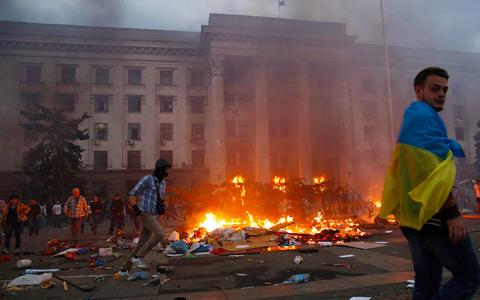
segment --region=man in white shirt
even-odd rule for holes
[[[62,208],[62,207],[58,201],[53,205],[52,209],[52,213],[53,223],[54,227],[61,227]]]

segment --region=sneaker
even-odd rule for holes
[[[131,261],[134,266],[142,269],[146,269],[149,267],[141,260],[143,259],[139,258],[132,257]]]
[[[113,279],[118,280],[126,280],[130,275],[130,274],[128,270],[124,271],[120,270],[118,272],[114,273],[113,278]]]
[[[6,248],[4,248],[4,250],[3,248],[1,252],[7,255],[9,254],[9,250]]]

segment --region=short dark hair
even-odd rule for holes
[[[425,81],[429,76],[434,75],[442,77],[448,80],[449,79],[449,75],[447,71],[439,67],[429,67],[420,71],[416,76],[414,80],[414,87],[417,86],[423,86],[423,85]]]
[[[19,197],[15,194],[11,194],[8,198],[8,200],[17,199],[19,199]]]

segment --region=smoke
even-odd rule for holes
[[[201,0],[184,0],[180,1],[168,0],[44,0],[40,1],[30,0],[0,0],[0,19],[6,20],[48,23],[143,28],[175,30],[199,31],[202,24],[207,24],[209,13],[220,13],[272,17],[278,17],[278,0]],[[480,52],[480,19],[476,14],[480,9],[480,2],[473,0],[450,1],[446,0],[411,0],[393,1],[383,0],[387,44],[402,46],[476,52]],[[281,7],[280,16],[284,18],[347,23],[347,34],[357,36],[357,42],[379,44],[383,42],[381,32],[380,0],[347,1],[319,0],[285,0],[286,5]]]

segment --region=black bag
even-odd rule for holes
[[[156,185],[157,197],[157,204],[156,202],[157,214],[159,215],[163,215],[165,212],[165,201],[162,199],[161,199],[159,191],[159,186],[154,177],[155,187]]]

